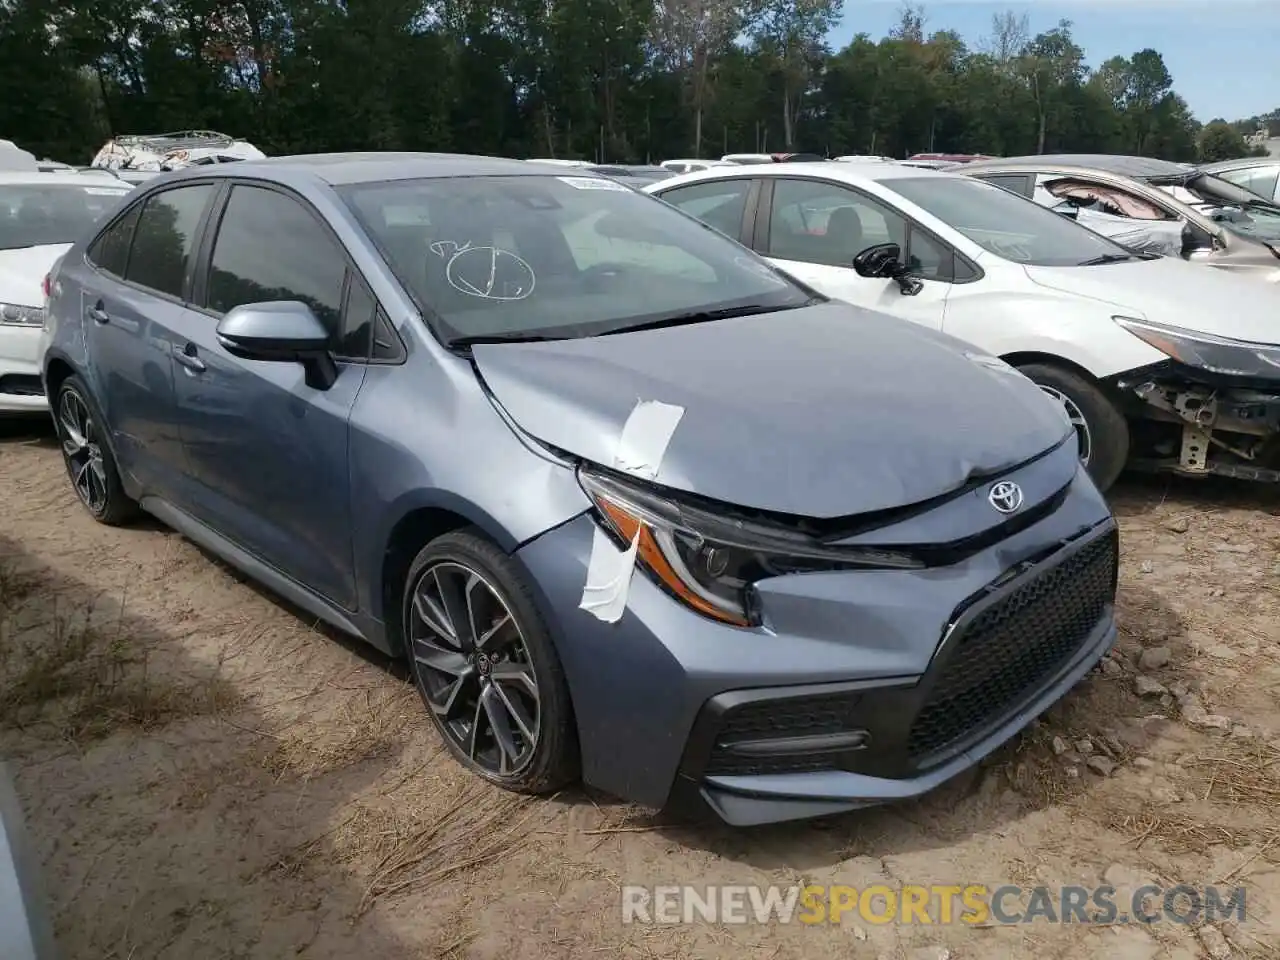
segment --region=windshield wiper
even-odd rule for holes
[[[484,335],[462,336],[446,340],[446,346],[451,349],[465,349],[478,344],[528,343],[533,342],[548,342],[567,339],[563,337],[511,334],[513,335]]]
[[[604,336],[621,333],[642,331],[729,319],[782,311],[808,306],[825,301],[821,298],[811,298],[800,303],[783,305],[750,304],[709,310],[696,310],[619,327],[604,331],[598,336]]]
[[[1108,253],[1080,262],[1077,266],[1088,266],[1103,265],[1113,263],[1126,262],[1137,258],[1133,255],[1129,254],[1116,254]]]

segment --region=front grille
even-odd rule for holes
[[[913,762],[941,752],[1005,716],[1040,687],[1075,654],[1092,633],[1114,597],[1118,544],[1115,533],[1098,539],[1017,589],[975,618],[942,652],[945,663],[909,733],[908,756]]]
[[[34,375],[9,374],[0,377],[0,394],[6,394],[20,396],[40,396],[44,393],[42,384],[39,376]]]
[[[845,692],[749,702],[727,710],[721,719],[713,750],[705,772],[709,776],[795,772],[807,770],[829,769],[833,766],[831,753],[778,756],[738,756],[724,749],[735,742],[841,733],[861,728],[856,713],[860,698],[857,693]]]

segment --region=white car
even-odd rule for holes
[[[128,184],[100,175],[70,173],[0,172],[0,415],[47,412],[47,404],[40,377],[38,343],[44,317],[44,281],[59,257],[87,230],[133,188]]]
[[[731,161],[698,159],[673,159],[664,161],[659,165],[676,174],[705,170],[720,167],[733,167],[739,165]]]
[[[805,163],[687,173],[644,189],[763,254],[778,267],[825,295],[934,327],[974,344],[982,354],[1010,363],[1062,403],[1078,431],[1081,457],[1101,487],[1108,487],[1126,464],[1198,475],[1214,473],[1280,483],[1280,289],[1175,259],[1134,251],[1022,197],[972,177],[889,164]],[[963,429],[964,397],[956,397],[956,429]],[[909,402],[910,391],[930,385],[903,384],[903,397],[885,402]]]

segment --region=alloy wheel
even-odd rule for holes
[[[59,401],[58,422],[62,447],[74,488],[82,503],[95,515],[101,514],[106,508],[108,496],[107,478],[97,423],[85,402],[75,391],[68,389],[63,392]]]
[[[1057,401],[1064,407],[1069,419],[1076,431],[1078,439],[1079,457],[1081,461],[1087,468],[1089,464],[1092,450],[1092,438],[1088,423],[1083,413],[1077,404],[1068,396],[1056,389],[1042,384],[1037,384],[1043,392]]]
[[[477,571],[455,561],[437,561],[423,570],[413,588],[408,616],[408,637],[415,670],[422,692],[440,727],[459,752],[480,769],[503,780],[517,775],[529,765],[538,743],[541,717],[539,690],[527,644],[512,612],[495,587]]]

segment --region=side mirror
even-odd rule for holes
[[[891,279],[897,282],[903,295],[914,296],[921,291],[922,285],[919,281],[907,275],[907,268],[901,259],[901,248],[896,244],[892,243],[876,244],[864,250],[855,257],[852,263],[855,272],[864,277],[876,279]]]
[[[299,301],[268,301],[236,306],[221,319],[216,330],[220,345],[232,355],[247,360],[301,363],[305,368],[307,386],[326,391],[337,379],[337,368],[330,351],[328,331],[307,305]]]

